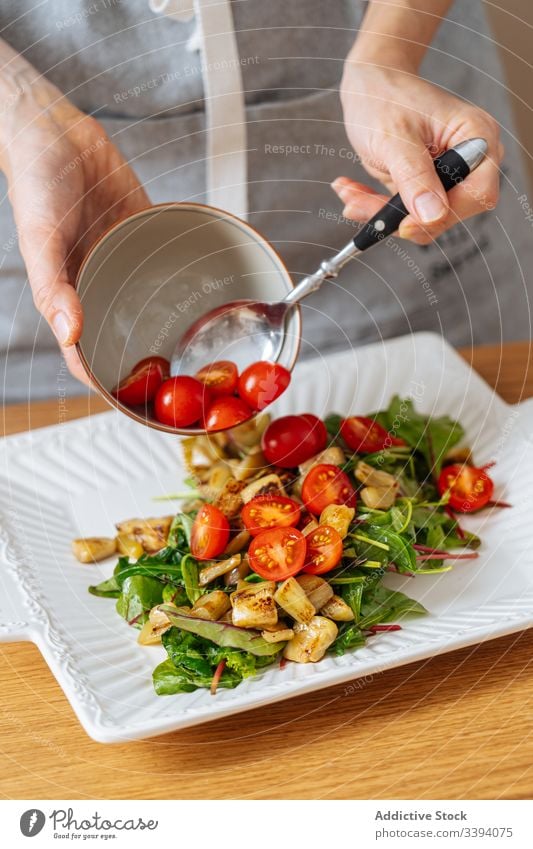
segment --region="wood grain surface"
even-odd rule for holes
[[[95,743],[86,736],[35,646],[28,643],[0,645],[0,795],[4,798],[59,799],[104,798],[238,798],[242,799],[351,798],[445,799],[531,798],[533,789],[533,677],[531,666],[533,631],[528,631],[304,696],[216,722],[150,740],[107,746]],[[479,348],[462,354],[510,403],[533,395],[533,374],[530,343],[518,343],[504,346]],[[106,404],[91,396],[60,403],[56,400],[4,408],[3,421],[5,434],[102,411]]]

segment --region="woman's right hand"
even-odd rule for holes
[[[73,285],[81,261],[94,240],[114,222],[149,205],[149,199],[133,171],[107,136],[99,122],[76,109],[58,89],[27,66],[17,76],[17,88],[13,90],[13,79],[0,81],[0,96],[4,103],[0,136],[0,167],[6,174],[20,248],[26,267],[35,305],[51,326],[62,349],[67,363],[74,376],[87,383],[87,378],[73,345],[80,339],[83,320],[82,307]]]

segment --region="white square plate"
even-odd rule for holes
[[[32,640],[37,644],[88,734],[98,741],[109,742],[148,737],[227,715],[526,628],[533,624],[533,549],[529,535],[533,510],[533,405],[506,406],[438,335],[420,334],[302,363],[295,371],[291,387],[276,405],[275,413],[312,412],[324,416],[328,411],[365,413],[385,406],[393,394],[413,398],[418,409],[433,415],[449,414],[462,422],[478,463],[498,460],[493,472],[498,496],[514,504],[513,509],[494,509],[465,520],[464,525],[481,534],[484,543],[478,560],[460,562],[448,574],[410,578],[392,575],[386,582],[424,603],[430,615],[403,624],[402,630],[371,638],[367,646],[341,658],[329,657],[315,665],[276,666],[230,690],[219,691],[214,699],[206,690],[166,697],[157,697],[152,689],[151,670],[166,655],[161,647],[141,648],[136,642],[137,633],[116,615],[114,601],[90,596],[86,587],[110,575],[114,564],[81,566],[70,553],[71,538],[86,535],[113,535],[115,522],[127,517],[163,514],[175,510],[175,503],[156,502],[154,497],[182,487],[179,439],[144,427],[115,412],[9,437],[2,441],[0,472],[1,549],[0,640]]]

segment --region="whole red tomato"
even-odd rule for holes
[[[322,421],[312,414],[284,416],[275,420],[266,428],[262,438],[262,449],[266,459],[270,464],[279,466],[283,468],[292,468],[298,466],[322,450],[326,447],[328,438],[327,431]]]

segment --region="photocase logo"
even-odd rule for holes
[[[20,829],[23,835],[27,837],[33,837],[40,833],[45,824],[46,818],[44,813],[38,809],[29,809],[23,813],[20,819]]]

